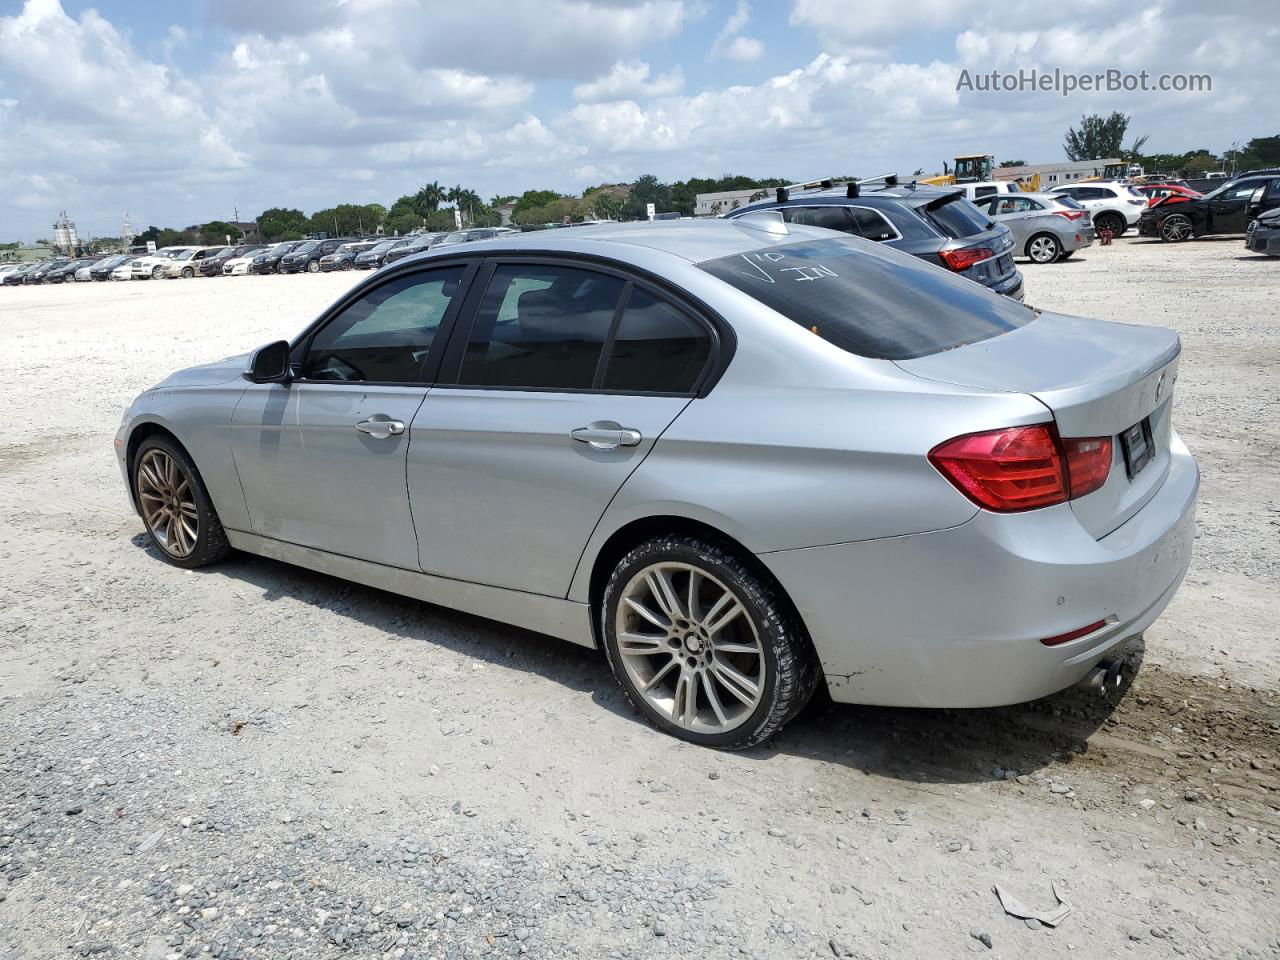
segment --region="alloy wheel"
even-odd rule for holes
[[[1166,218],[1162,223],[1160,230],[1162,239],[1171,242],[1178,242],[1189,239],[1192,233],[1192,224],[1187,218],[1181,215],[1174,215]]]
[[[1054,261],[1059,255],[1059,246],[1053,238],[1046,236],[1039,236],[1032,240],[1028,249],[1029,256],[1035,263],[1048,263]]]
[[[636,691],[657,713],[683,729],[712,735],[733,730],[751,717],[761,700],[766,684],[767,661],[756,625],[740,598],[721,581],[704,570],[681,562],[658,562],[639,570],[624,587],[616,611],[615,631],[621,662]]]
[[[178,461],[163,449],[153,448],[145,452],[138,462],[136,481],[138,496],[144,520],[153,538],[171,556],[181,558],[189,556],[195,548],[199,534],[199,517],[191,481]]]

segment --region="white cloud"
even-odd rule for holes
[[[727,20],[713,44],[709,55],[711,59],[723,59],[744,62],[752,61],[760,58],[764,52],[764,44],[757,39],[742,34],[750,20],[750,4],[745,0],[738,0],[734,11]]]
[[[679,93],[684,84],[683,72],[679,67],[650,79],[651,68],[648,63],[641,61],[616,62],[609,73],[587,83],[577,85],[573,89],[573,97],[580,102],[591,103],[665,96]]]

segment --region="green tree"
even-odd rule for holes
[[[1069,128],[1063,143],[1065,154],[1071,161],[1082,161],[1114,157],[1122,159],[1135,159],[1148,139],[1146,135],[1135,140],[1127,151],[1122,145],[1131,118],[1118,112],[1114,112],[1106,119],[1097,114],[1082,117],[1079,129]]]
[[[385,232],[398,235],[406,234],[422,228],[427,221],[415,212],[390,213],[384,223]]]
[[[453,207],[436,210],[426,217],[425,224],[426,229],[433,232],[452,231],[456,229]]]
[[[308,218],[301,210],[289,208],[269,208],[257,217],[260,236],[265,241],[276,241],[301,237],[309,229]]]
[[[1254,169],[1280,167],[1280,135],[1250,139],[1243,148],[1226,150],[1223,157],[1224,164],[1238,172]]]
[[[561,196],[557,192],[548,190],[530,190],[525,192],[517,199],[512,218],[515,222],[522,224],[535,222],[525,218],[526,212],[535,208],[544,207]]]
[[[416,212],[424,218],[438,210],[441,203],[447,199],[447,191],[442,185],[434,181],[421,187],[413,197],[413,205]]]
[[[492,207],[499,207],[509,203],[514,203],[518,198],[514,195],[497,195],[492,198],[489,205]]]
[[[243,236],[243,232],[237,227],[228,222],[214,220],[199,226],[199,238],[201,243],[207,245],[215,245],[225,243],[228,235],[233,243]]]
[[[1022,167],[1027,166],[1026,161],[1018,159],[1020,160],[1011,160],[1001,161],[995,166],[1002,167]],[[921,172],[917,171],[917,175]]]

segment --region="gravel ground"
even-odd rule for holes
[[[814,705],[777,740],[733,756],[690,747],[651,731],[629,708],[593,652],[258,558],[239,557],[203,572],[178,572],[152,555],[126,502],[110,439],[131,396],[172,370],[291,335],[359,274],[123,283],[0,290],[0,324],[10,345],[0,362],[0,904],[0,960],[94,955],[119,958],[798,957],[996,956],[1280,957],[1278,635],[1280,402],[1274,382],[1280,351],[1280,262],[1245,256],[1239,240],[1175,247],[1124,240],[1051,267],[1024,266],[1030,303],[1118,320],[1176,326],[1186,344],[1175,416],[1204,473],[1200,536],[1191,576],[1171,609],[1130,652],[1137,679],[1112,703],[1073,690],[1027,706],[983,711],[925,711]],[[1056,889],[1075,909],[1057,929],[1005,916],[991,890],[997,882],[1037,909],[1052,908]]]

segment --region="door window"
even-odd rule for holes
[[[982,197],[995,195],[998,191],[997,186],[982,186],[974,188],[975,197]]]
[[[783,208],[784,219],[789,222],[835,230],[848,234],[857,235],[858,232],[846,210],[841,206],[818,207],[807,207],[801,206]]]
[[[710,354],[711,343],[709,331],[701,324],[643,290],[633,289],[628,299],[611,348],[602,385],[604,389],[634,392],[685,393],[692,391]]]
[[[501,264],[495,268],[476,316],[463,359],[459,383],[467,385],[530,388],[588,389],[594,386],[599,361],[610,332],[624,284],[618,277],[570,267],[528,264]]]
[[[898,233],[881,212],[867,208],[861,207],[850,208],[850,212],[862,236],[869,240],[878,241],[892,240],[897,238]]]
[[[347,307],[314,335],[304,359],[301,376],[305,379],[321,381],[407,383],[420,382],[424,363],[442,320],[459,288],[464,268],[459,266],[402,276],[380,285]]]

